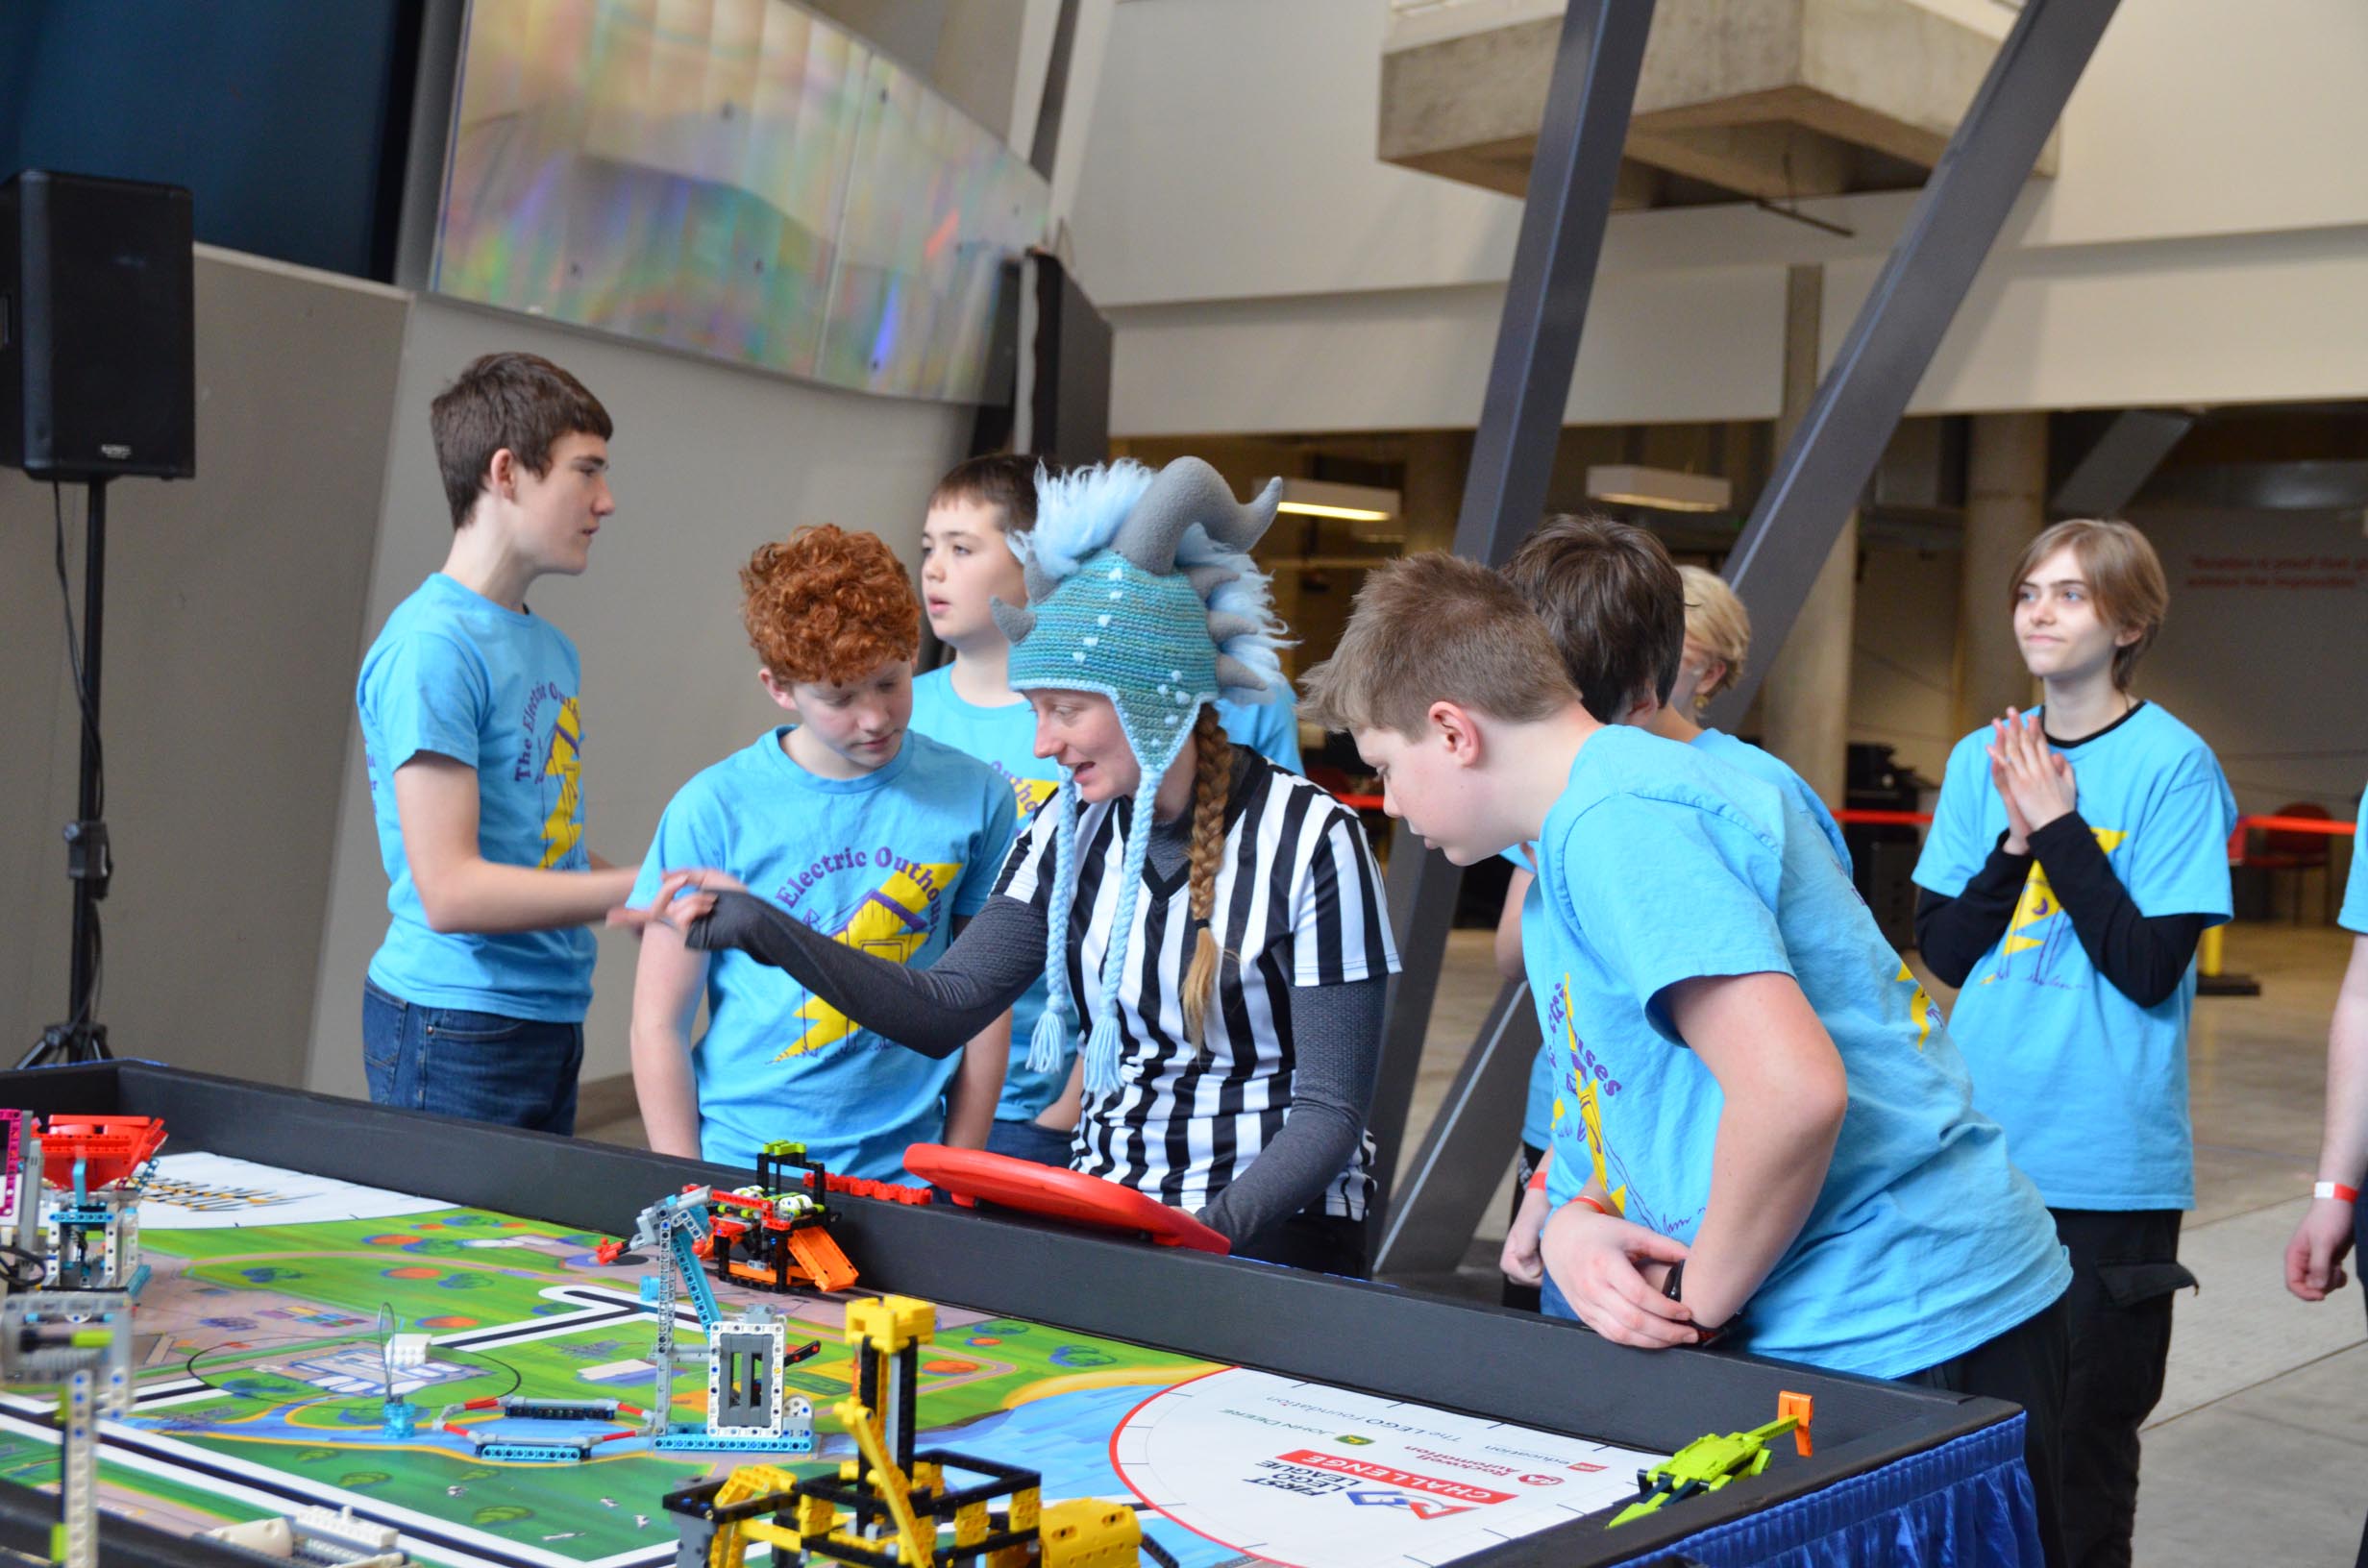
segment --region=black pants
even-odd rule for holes
[[[1519,1157],[1516,1168],[1516,1179],[1508,1223],[1517,1221],[1530,1179],[1543,1159],[1545,1150],[1524,1143],[1520,1145]],[[1502,1306],[1534,1312],[1541,1311],[1542,1286],[1522,1286],[1506,1277],[1502,1282],[1500,1298]]]
[[[1367,1221],[1303,1211],[1272,1225],[1234,1245],[1230,1255],[1295,1268],[1359,1279],[1368,1278]]]
[[[2161,1396],[2171,1336],[2173,1295],[2197,1282],[2176,1259],[2183,1214],[2176,1211],[2113,1212],[2052,1210],[2072,1263],[2070,1372],[2063,1422],[2064,1542],[2072,1568],[2125,1568],[2130,1563],[2140,1461],[2139,1429]]]
[[[2017,1326],[1962,1355],[1902,1380],[1917,1385],[2006,1400],[2022,1407],[2025,1413],[2025,1458],[2035,1487],[2040,1537],[2049,1568],[2065,1568],[2062,1429],[2071,1340],[2071,1291]]]

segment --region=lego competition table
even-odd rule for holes
[[[131,1407],[99,1426],[100,1543],[107,1563],[218,1565],[258,1559],[199,1533],[319,1504],[396,1530],[412,1562],[459,1568],[614,1568],[677,1561],[678,1499],[758,1461],[800,1477],[833,1477],[857,1445],[832,1414],[872,1352],[844,1335],[848,1300],[892,1294],[936,1305],[934,1335],[909,1352],[909,1416],[923,1442],[1039,1472],[1043,1498],[1130,1502],[1148,1540],[1191,1568],[1276,1563],[1305,1568],[1604,1563],[2036,1562],[2015,1408],[1708,1351],[1626,1351],[1567,1324],[986,1212],[831,1193],[827,1237],[861,1278],[837,1295],[766,1291],[704,1275],[723,1312],[768,1305],[783,1319],[763,1400],[813,1414],[810,1453],[662,1446],[634,1423],[656,1398],[658,1232],[636,1223],[694,1184],[729,1193],[752,1174],[122,1062],[0,1076],[0,1104],[37,1114],[160,1116],[168,1138],[138,1203],[138,1241],[151,1273],[133,1309]],[[1704,1438],[1770,1424],[1785,1393],[1812,1401],[1812,1455],[1778,1435],[1766,1469],[1608,1529],[1649,1466]],[[40,1554],[58,1511],[59,1438],[54,1397],[0,1389],[0,1544]],[[668,1412],[694,1423],[711,1409],[703,1377],[677,1375]],[[607,1421],[511,1418],[515,1409],[615,1409]],[[700,1347],[702,1319],[672,1301],[676,1344]],[[389,1381],[425,1416],[398,1425],[386,1415]],[[389,1331],[411,1335],[409,1364],[386,1370]]]

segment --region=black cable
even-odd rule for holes
[[[103,933],[96,901],[90,907],[87,926],[90,959],[89,999],[76,1022],[87,1024],[97,1017],[103,983]]]
[[[94,820],[105,820],[105,770],[100,726],[94,698],[86,675],[73,611],[72,592],[67,566],[62,481],[52,480],[56,575],[61,591],[68,662],[81,721],[81,729],[92,762]],[[103,941],[96,899],[89,903],[86,927],[91,963],[89,991],[68,1026],[78,1028],[90,1024],[97,1016],[102,978]]]
[[[4,1279],[8,1288],[22,1290],[38,1288],[45,1281],[47,1262],[39,1254],[10,1244],[0,1243],[0,1279]]]
[[[80,642],[73,612],[72,593],[67,565],[62,482],[53,480],[53,512],[55,527],[55,569],[61,591],[68,661],[85,736],[93,755],[94,796],[99,808],[97,816],[104,818],[105,775],[98,717],[82,663]]]

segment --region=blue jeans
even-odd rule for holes
[[[1540,1311],[1546,1317],[1576,1321],[1576,1311],[1549,1274],[1543,1280],[1541,1286]]]
[[[518,1019],[492,1014],[411,1005],[365,979],[363,1005],[363,1049],[370,1099],[379,1105],[565,1135],[573,1135],[583,1041],[583,1025]]]
[[[985,1148],[992,1152],[1058,1168],[1069,1168],[1073,1139],[1072,1133],[1047,1128],[1034,1121],[1016,1121],[998,1118],[992,1123]]]

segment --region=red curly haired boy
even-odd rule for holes
[[[902,565],[876,536],[823,525],[760,548],[742,571],[743,615],[767,696],[797,718],[692,777],[665,809],[631,899],[647,903],[669,869],[709,867],[847,945],[918,967],[933,962],[962,924],[987,902],[1016,827],[1012,789],[987,766],[907,728],[921,610]],[[956,1056],[935,1061],[860,1027],[779,970],[739,953],[692,951],[662,923],[643,936],[630,1029],[635,1086],[652,1150],[752,1169],[764,1142],[796,1139],[831,1169],[876,1180],[906,1181],[901,1154],[915,1140],[984,1146],[1008,1056],[1009,1014],[988,1026]],[[689,1038],[703,995],[709,1015],[704,1035]]]

